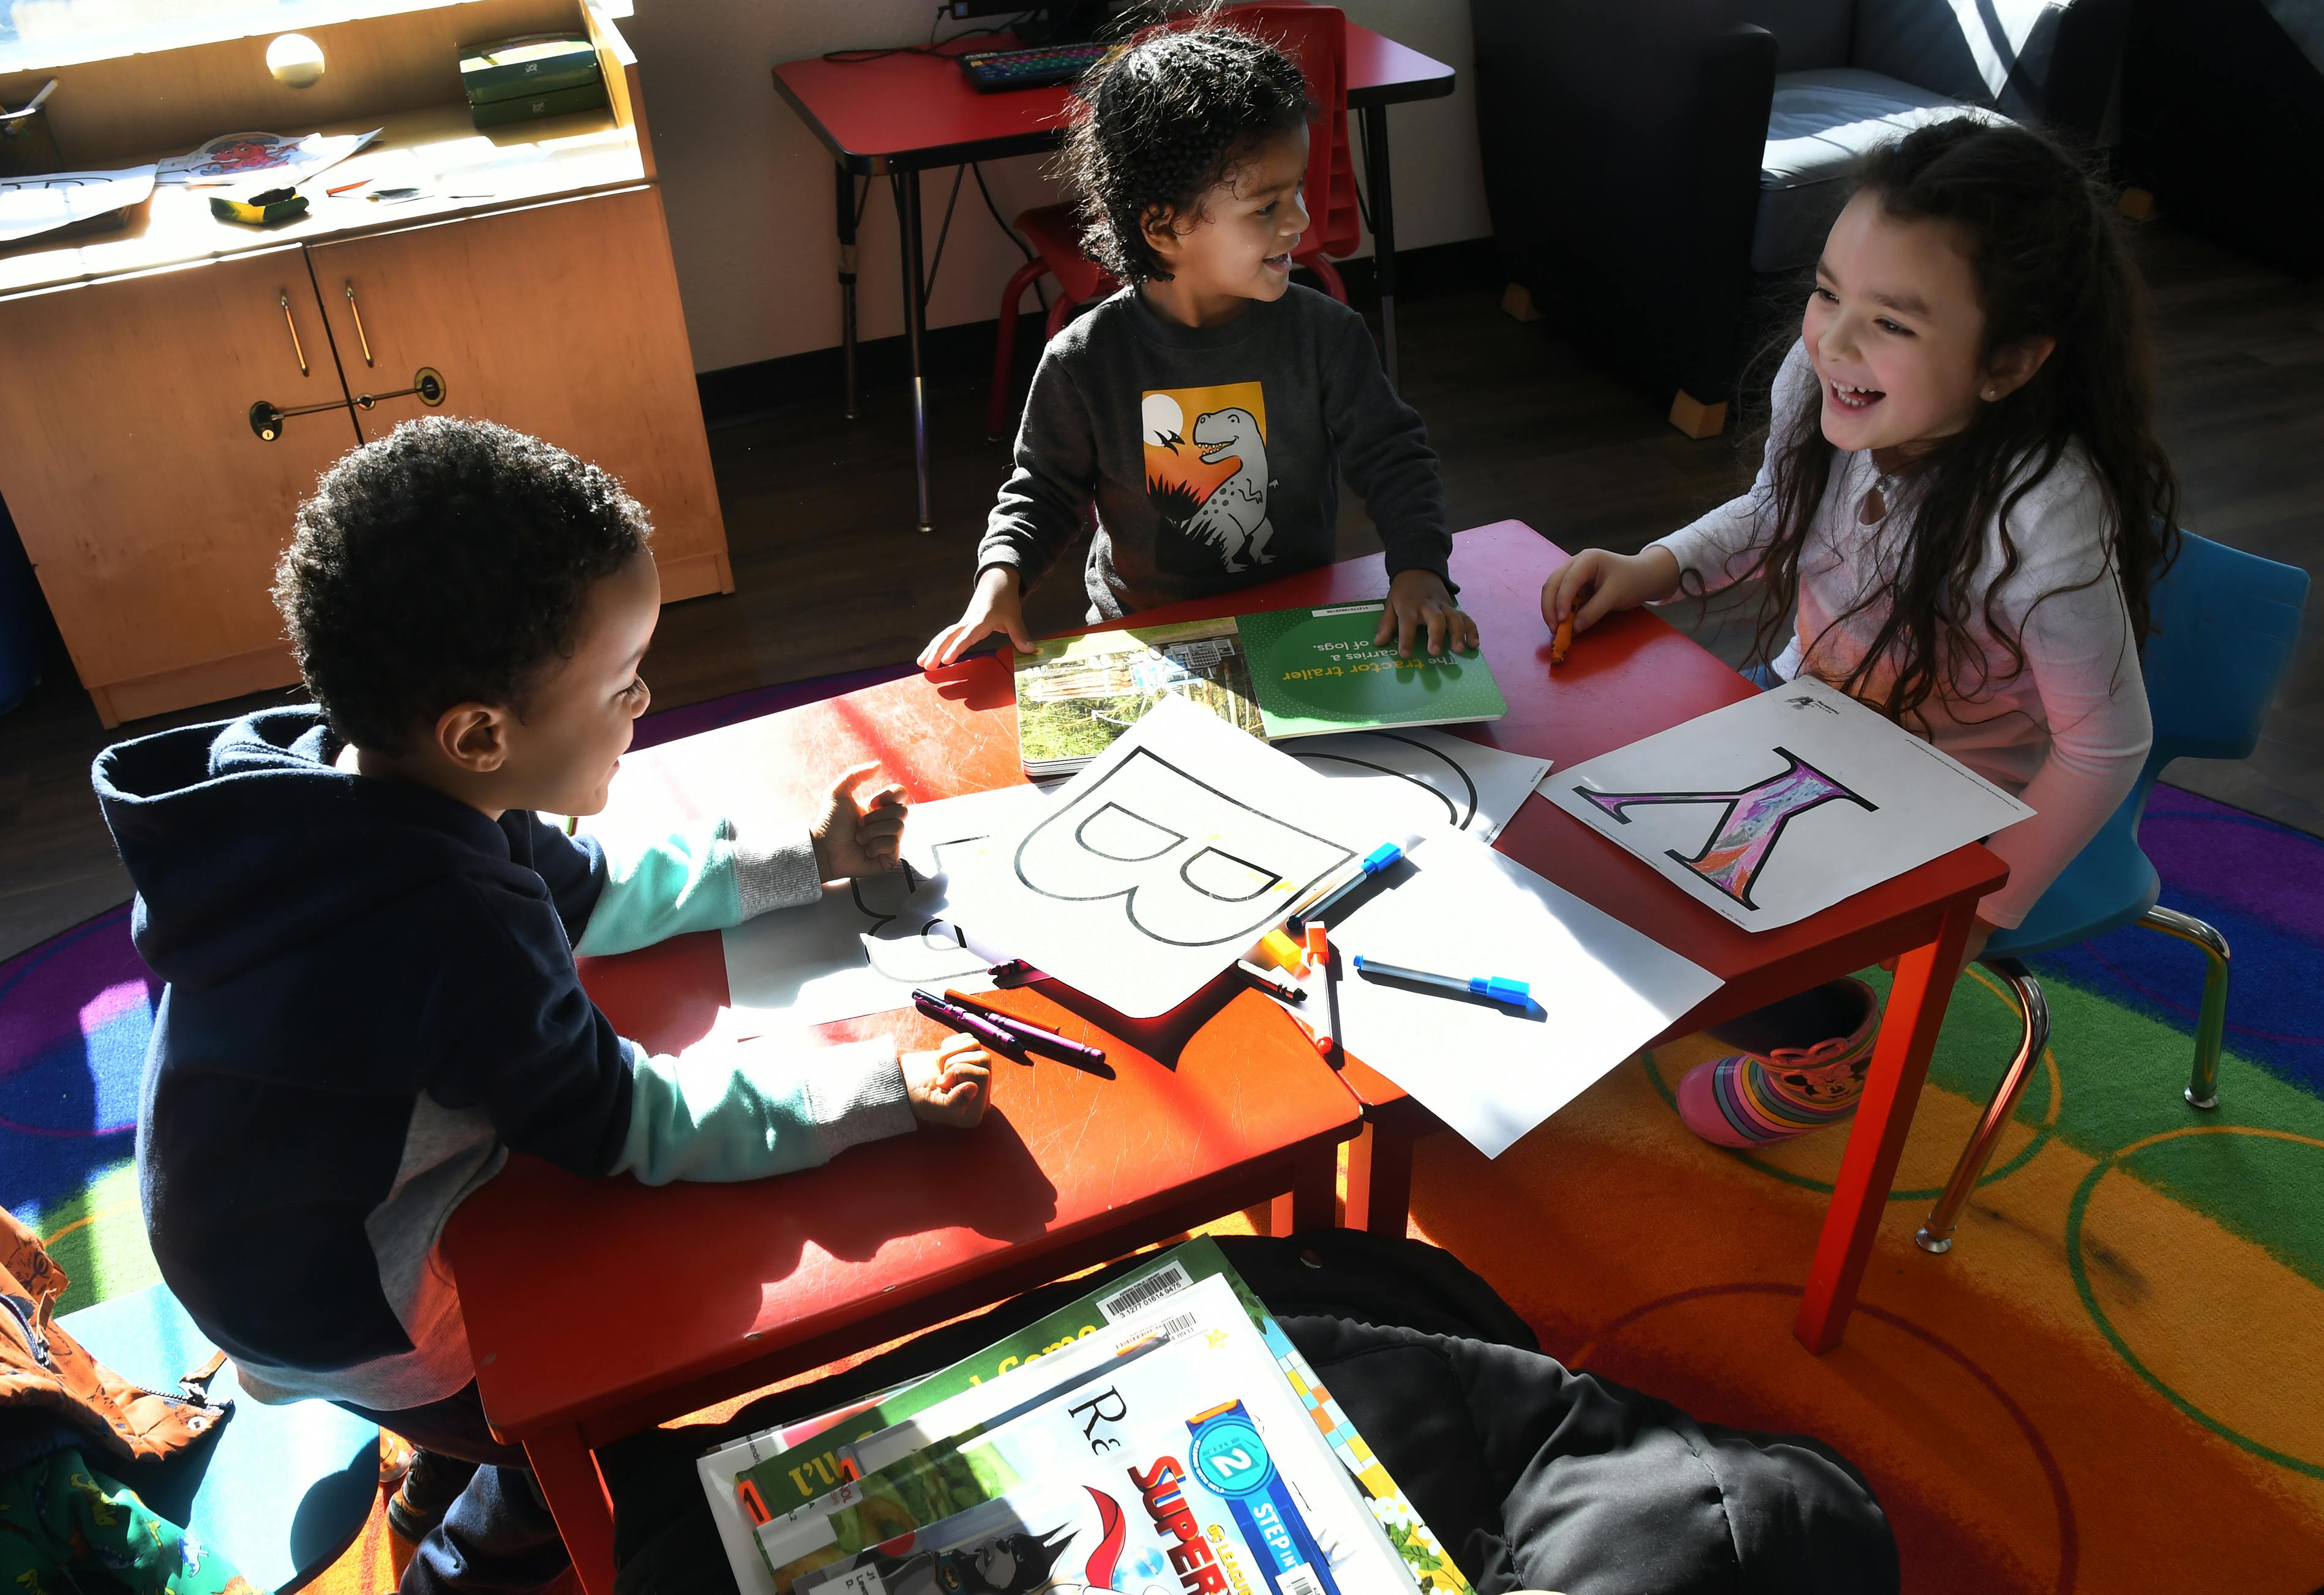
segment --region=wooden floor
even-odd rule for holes
[[[982,439],[983,383],[965,374],[931,385],[936,534],[915,535],[907,411],[899,385],[868,392],[859,419],[843,419],[835,392],[806,392],[711,437],[739,590],[669,607],[645,670],[660,709],[743,689],[907,659],[963,601],[986,509],[1007,470],[1006,447]],[[1684,439],[1641,399],[1575,357],[1544,325],[1518,326],[1499,312],[1497,288],[1482,285],[1399,305],[1404,391],[1425,415],[1443,459],[1453,526],[1521,518],[1563,545],[1635,548],[1729,496],[1748,474],[1730,442]],[[2324,287],[2298,283],[2155,223],[2137,241],[2153,291],[2164,401],[2164,437],[2184,481],[2187,525],[2229,544],[2312,567],[2324,522]],[[290,697],[274,694],[104,732],[60,651],[32,699],[0,723],[0,957],[14,953],[127,899],[130,890],[88,788],[88,762],[110,740]],[[2324,594],[2313,595],[2299,665],[2255,758],[2236,764],[2181,763],[2169,779],[2244,807],[2324,835]],[[1075,563],[1034,595],[1037,632],[1073,630],[1084,612]],[[1740,659],[1745,628],[1732,610],[1701,621],[1700,634],[1726,658]],[[1359,506],[1347,506],[1340,539],[1343,557],[1379,547]]]

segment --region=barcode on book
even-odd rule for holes
[[[1303,1562],[1281,1572],[1277,1581],[1280,1595],[1324,1595],[1322,1586],[1312,1571],[1310,1564]]]
[[[1135,1314],[1173,1294],[1191,1287],[1192,1282],[1182,1263],[1173,1261],[1097,1304],[1099,1311],[1108,1323]]]
[[[1198,1319],[1194,1314],[1175,1315],[1159,1323],[1124,1330],[1115,1343],[1116,1355],[1127,1355],[1136,1348],[1170,1341],[1190,1332],[1197,1326]]]

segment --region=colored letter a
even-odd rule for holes
[[[1786,761],[1784,770],[1748,788],[1732,791],[1600,793],[1576,787],[1576,793],[1622,824],[1629,823],[1624,809],[1634,806],[1717,803],[1725,806],[1708,842],[1692,858],[1672,848],[1666,855],[1742,906],[1756,909],[1752,889],[1790,820],[1832,800],[1853,802],[1870,813],[1878,807],[1779,746],[1773,751]]]

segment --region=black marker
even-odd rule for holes
[[[1306,994],[1304,989],[1280,978],[1248,961],[1239,960],[1235,966],[1238,973],[1252,986],[1286,1001],[1299,1003],[1305,1001]]]
[[[1379,873],[1401,861],[1404,856],[1401,848],[1394,844],[1384,844],[1369,854],[1360,862],[1359,873],[1316,902],[1287,917],[1284,927],[1295,938],[1303,936],[1306,923],[1317,920],[1332,921],[1331,910]]]

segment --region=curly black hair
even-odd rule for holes
[[[609,474],[539,439],[491,421],[432,416],[406,423],[335,462],[297,512],[295,536],[279,561],[272,590],[307,686],[339,739],[392,756],[446,708],[467,700],[504,705],[523,715],[525,695],[542,668],[570,655],[587,589],[648,549],[651,531],[645,512]]]
[[[1197,217],[1204,196],[1233,175],[1267,137],[1305,125],[1315,113],[1298,62],[1263,39],[1216,20],[1215,8],[1189,26],[1159,31],[1099,60],[1077,86],[1080,106],[1061,156],[1061,170],[1076,195],[1084,250],[1111,273],[1129,283],[1170,280],[1171,274],[1144,236],[1144,224],[1158,216],[1180,223]]]

